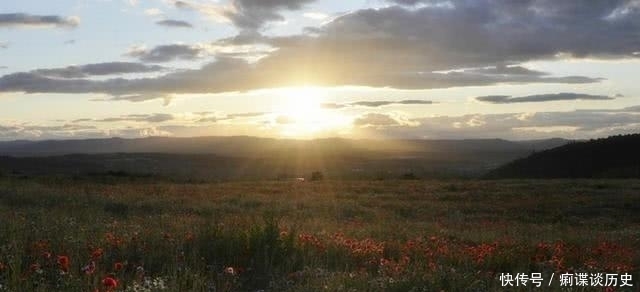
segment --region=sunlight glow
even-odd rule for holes
[[[322,104],[326,98],[327,91],[321,87],[315,87],[305,86],[280,89],[280,94],[285,98],[285,102],[276,109],[277,114],[276,123],[280,125],[282,135],[297,138],[313,138],[336,133],[345,129],[350,125],[350,120],[345,116],[334,110],[326,109],[322,108]]]

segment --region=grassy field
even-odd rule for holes
[[[0,178],[0,291],[502,291],[500,273],[540,273],[545,280],[542,288],[509,287],[508,291],[604,291],[604,287],[559,287],[559,273],[630,273],[634,287],[614,287],[606,291],[638,291],[640,272],[640,180],[430,181],[412,180],[394,181],[245,182],[208,184],[187,184],[141,181],[92,182],[88,180]],[[555,277],[552,287],[546,287],[553,272]]]

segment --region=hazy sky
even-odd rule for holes
[[[298,138],[337,136],[359,138],[484,138],[533,139],[550,137],[587,138],[639,131],[640,120],[640,0],[584,0],[566,1],[544,0],[347,0],[4,0],[0,8],[0,140],[111,137],[234,135]]]

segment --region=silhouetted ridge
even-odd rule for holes
[[[490,178],[602,178],[606,177],[613,178],[640,178],[640,134],[632,134],[630,135],[621,135],[582,142],[573,142],[566,145],[532,154],[528,157],[516,160],[494,170],[486,176]]]

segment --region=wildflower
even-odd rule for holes
[[[89,264],[82,268],[82,270],[85,274],[89,275],[94,273],[96,268],[94,260],[93,262],[92,260]]]
[[[115,264],[114,262],[114,269],[115,271],[119,271],[123,269],[124,265],[124,264],[120,262],[116,262]]]
[[[102,280],[102,284],[107,288],[107,291],[110,291],[114,289],[118,286],[118,283],[116,279],[112,277],[108,276]]]
[[[43,252],[42,255],[43,259],[48,260],[51,258],[52,254],[49,252]]]
[[[192,242],[195,238],[194,234],[191,232],[187,232],[185,236],[185,241],[190,242]]]
[[[70,263],[69,257],[64,255],[59,255],[57,258],[57,262],[60,268],[63,272],[68,272]]]
[[[140,278],[138,279],[143,279],[145,274],[145,270],[144,270],[143,266],[137,266],[136,269],[136,277]]]
[[[97,260],[101,258],[104,252],[102,248],[98,248],[94,250],[91,255],[92,260]]]
[[[236,274],[236,272],[233,267],[228,267],[226,268],[225,269],[225,273],[232,276]]]

